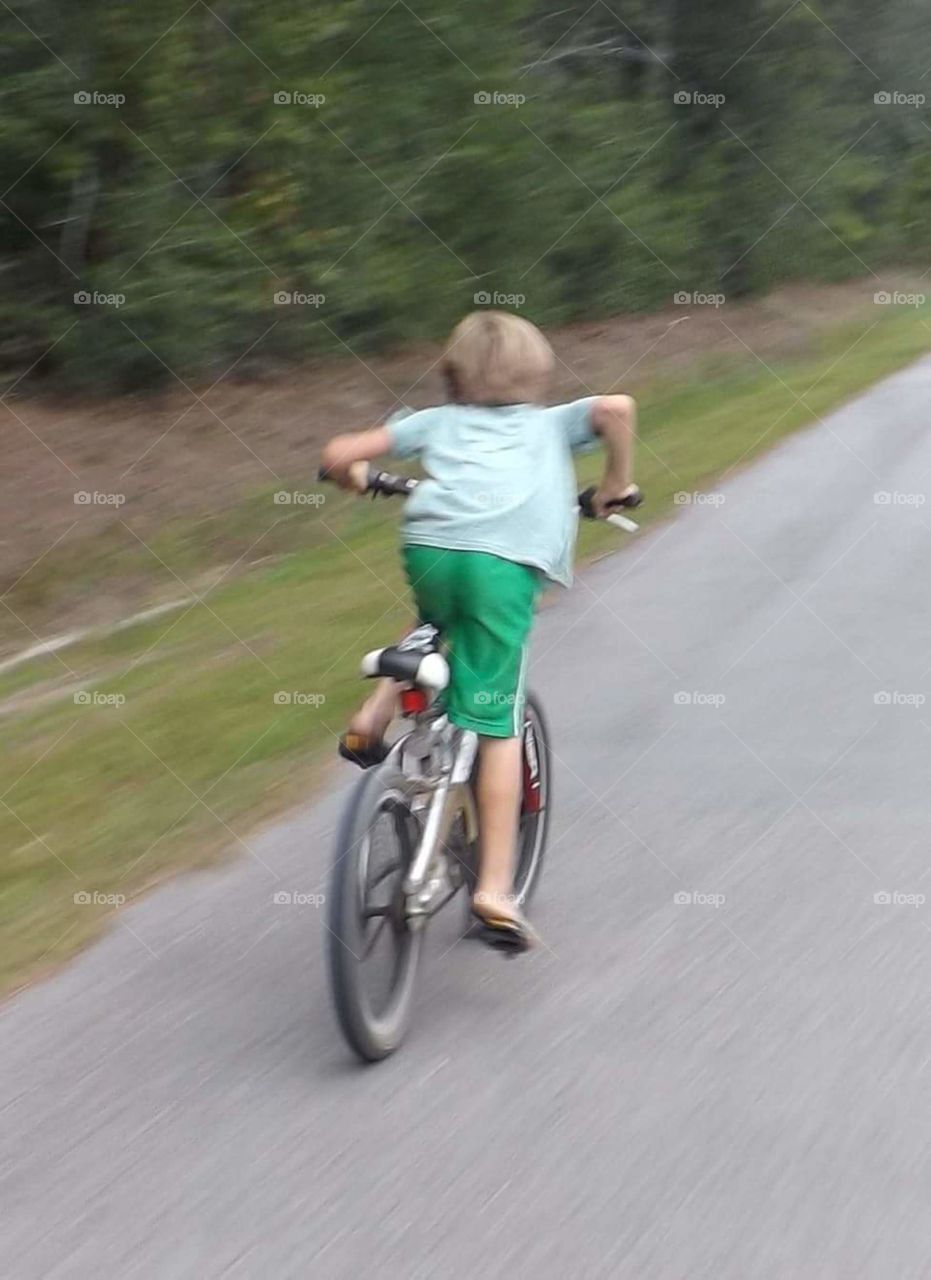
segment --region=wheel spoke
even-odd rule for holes
[[[372,891],[387,878],[400,868],[400,862],[394,861],[367,884],[367,888]]]
[[[382,932],[387,921],[387,913],[381,917],[380,922],[373,931],[372,935],[362,954],[361,960],[364,962],[371,954],[378,939]]]
[[[368,907],[364,908],[361,914],[363,919],[369,919],[390,916],[392,907],[389,903],[384,905]]]

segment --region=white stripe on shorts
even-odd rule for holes
[[[522,647],[522,654],[514,706],[514,718],[513,722],[514,736],[522,737],[525,700],[526,669],[529,649],[526,643]]]

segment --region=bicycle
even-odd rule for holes
[[[332,993],[339,1026],[350,1047],[365,1061],[379,1061],[399,1047],[411,1022],[418,968],[427,922],[463,888],[470,903],[478,870],[478,822],[473,786],[479,736],[449,723],[441,695],[449,680],[449,668],[436,627],[421,623],[395,645],[365,654],[360,669],[365,677],[392,677],[400,686],[400,712],[409,727],[393,745],[384,761],[366,770],[349,797],[337,835],[328,896],[328,956]],[[523,784],[513,892],[522,907],[538,885],[546,844],[551,798],[551,754],[547,724],[537,698],[526,695],[523,730]],[[369,467],[367,490],[373,496],[410,495],[419,481]],[[592,487],[578,496],[581,516],[595,519]],[[615,512],[603,518],[631,533],[639,528],[632,520]],[[389,957],[367,969],[382,940],[388,943]],[[622,505],[638,505],[639,493]]]

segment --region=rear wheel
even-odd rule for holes
[[[514,893],[522,906],[527,903],[539,882],[547,838],[552,783],[551,758],[548,727],[539,703],[532,695],[528,695],[525,704],[522,761],[522,789],[515,862]],[[466,887],[470,902],[475,889],[478,872],[478,844],[476,844],[466,880]],[[472,776],[473,789],[477,778],[478,760]]]
[[[525,706],[523,745],[523,778],[522,801],[519,821],[514,889],[519,901],[524,904],[530,899],[539,881],[546,844],[551,800],[551,758],[548,727],[539,703],[535,697],[528,695]]]
[[[410,930],[406,917],[403,883],[418,840],[418,828],[402,788],[403,778],[391,764],[368,771],[351,795],[337,839],[330,886],[328,948],[333,997],[339,1025],[350,1047],[364,1060],[377,1061],[398,1048],[408,1028],[412,1014],[417,970],[424,930]]]

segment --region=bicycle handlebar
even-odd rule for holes
[[[593,506],[593,501],[597,486],[592,485],[578,495],[578,502],[582,515],[589,520],[598,518]],[[628,508],[635,508],[643,502],[642,492],[638,489],[623,498],[610,501],[607,505],[610,509],[619,507]]]
[[[416,488],[419,482],[416,478],[397,475],[369,466],[369,472],[367,490],[374,496],[409,496]]]
[[[416,478],[399,476],[380,469],[369,464],[366,491],[374,496],[410,496],[416,488],[419,482]],[[596,492],[596,486],[591,486],[578,494],[578,503],[581,516],[586,519],[598,519],[593,506],[593,498]],[[607,522],[631,532],[637,531],[639,527],[633,520],[612,511],[602,517]],[[611,502],[610,507],[636,508],[643,500],[643,494],[638,490],[624,498]],[[321,468],[318,473],[318,479],[324,483],[330,479],[326,470]]]

